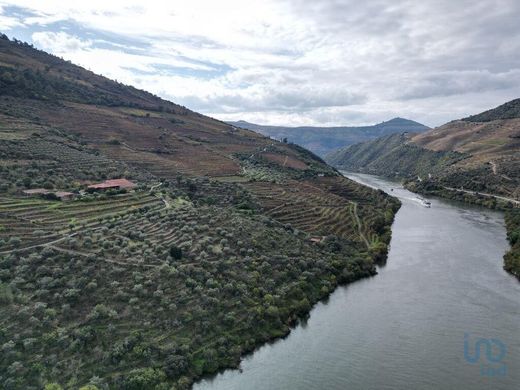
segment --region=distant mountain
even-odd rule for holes
[[[417,133],[427,131],[429,127],[414,121],[402,118],[395,118],[372,126],[347,127],[349,126],[334,127],[321,127],[307,126],[299,127],[267,126],[250,123],[245,121],[227,122],[231,125],[255,131],[262,134],[279,140],[285,138],[289,141],[300,145],[323,157],[332,150],[394,133],[411,132]]]

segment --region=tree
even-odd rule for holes
[[[183,256],[182,249],[174,245],[170,249],[170,254],[173,259],[178,260],[182,259],[182,254]]]
[[[184,372],[185,372],[188,367],[187,359],[183,356],[179,355],[170,355],[166,360],[165,371],[166,375],[171,378],[177,377]]]
[[[142,390],[153,389],[157,385],[164,381],[165,381],[166,377],[163,371],[158,369],[148,368],[133,369],[124,380],[124,384],[122,387],[129,390]]]

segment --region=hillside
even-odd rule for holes
[[[426,150],[410,142],[413,134],[404,133],[387,136],[348,147],[329,154],[326,158],[331,165],[350,170],[360,170],[368,173],[381,174],[383,171],[386,176],[405,177],[413,178],[418,177],[423,177],[443,171],[447,167],[464,158],[462,153]]]
[[[520,108],[520,99],[516,99],[489,111],[460,120],[450,122],[442,126],[420,134],[404,134],[385,137],[348,147],[326,156],[326,161],[340,169],[359,171],[405,179],[408,188],[421,193],[436,195],[478,204],[494,208],[511,209],[520,206],[520,119],[518,115]],[[518,230],[518,215],[509,213],[507,217],[510,240],[513,247],[511,252],[506,257],[506,269],[516,275],[520,276],[520,265],[517,241],[513,232]]]
[[[188,388],[195,379],[224,367],[236,366],[243,355],[265,341],[282,336],[319,301],[341,284],[375,274],[375,262],[385,260],[392,219],[399,206],[396,200],[342,177],[312,153],[296,145],[277,142],[248,130],[238,129],[142,91],[105,78],[3,35],[0,39],[0,277],[0,389],[39,389],[54,382],[70,390],[89,384],[97,388],[146,389]],[[131,189],[88,185],[122,177],[136,184]]]
[[[330,152],[336,149],[365,141],[387,135],[404,132],[420,132],[428,130],[429,128],[417,122],[411,120],[400,118],[396,118],[371,126],[349,127],[311,127],[313,126],[301,127],[263,126],[244,121],[232,122],[228,122],[234,126],[255,131],[269,137],[279,140],[286,138],[290,142],[300,145],[323,157]]]
[[[520,118],[520,99],[515,99],[497,107],[486,111],[482,113],[468,117],[463,119],[463,121],[474,122],[487,122],[495,120]]]
[[[512,112],[520,106],[520,98],[492,110],[466,119],[453,121],[425,133],[391,137],[353,146],[328,155],[325,159],[333,165],[342,169],[362,169],[384,175],[399,175],[408,179],[420,176],[424,178],[430,177],[431,182],[444,186],[498,195],[516,200],[520,200],[520,118],[512,118]],[[473,119],[485,114],[482,118],[497,118],[484,122],[478,122]]]

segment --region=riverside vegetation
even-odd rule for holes
[[[266,341],[286,335],[294,323],[306,316],[313,304],[333,291],[337,285],[375,274],[377,261],[384,261],[391,233],[390,227],[400,202],[379,191],[371,190],[345,178],[313,154],[295,145],[277,142],[254,133],[219,122],[139,90],[112,81],[2,35],[0,42],[0,335],[0,387],[4,389],[188,389],[196,378],[238,365],[241,357]],[[116,190],[84,194],[85,184],[119,176],[132,180],[139,185],[134,191]],[[73,192],[74,198],[68,201],[22,196],[23,189],[40,188]]]

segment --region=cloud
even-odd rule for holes
[[[404,91],[400,97],[405,100],[410,99],[422,99],[440,96],[441,97],[448,97],[454,95],[461,95],[475,92],[479,92],[483,93],[495,90],[513,89],[520,90],[520,69],[513,69],[506,72],[496,73],[492,73],[486,70],[455,71],[451,71],[430,75],[411,85],[404,87]]]
[[[224,119],[254,119],[259,123],[298,124],[362,124],[403,116],[433,125],[481,111],[518,96],[520,60],[517,54],[520,47],[520,2],[513,0],[491,0],[484,2],[464,0],[386,1],[324,0],[317,2],[302,0],[266,0],[261,2],[185,0],[170,2],[151,0],[147,2],[94,0],[72,4],[56,0],[39,1],[31,0],[0,1],[0,26],[12,35],[32,41],[39,47],[117,80],[143,88],[196,110]]]
[[[90,48],[92,45],[92,41],[88,40],[82,40],[74,36],[73,36],[61,31],[59,32],[37,32],[32,34],[32,39],[34,43],[43,49],[51,51],[60,54],[66,54]]]

